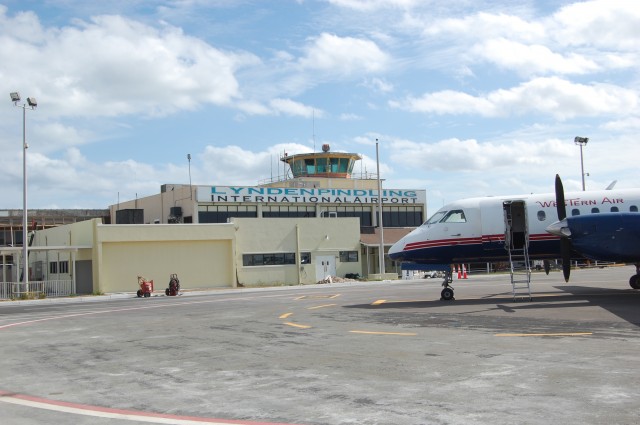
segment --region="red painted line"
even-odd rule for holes
[[[43,405],[41,408],[47,409],[47,406],[54,406],[86,411],[90,416],[91,412],[118,415],[125,415],[142,418],[155,418],[180,421],[185,421],[205,423],[248,425],[295,425],[293,424],[268,422],[262,422],[224,419],[187,416],[167,414],[129,410],[104,407],[47,399],[23,394],[19,394],[6,391],[0,390],[0,401],[7,398],[12,399],[22,400]]]

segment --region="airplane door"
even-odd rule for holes
[[[316,281],[324,280],[329,276],[336,276],[336,269],[335,256],[316,256]]]
[[[518,200],[520,201],[505,201],[503,204],[505,231],[505,248],[510,249],[524,249],[528,247],[529,241],[528,226],[526,212],[526,205],[524,201]]]
[[[504,250],[505,225],[503,214],[503,204],[497,200],[489,200],[480,202],[480,203],[482,246],[485,251],[498,250]]]

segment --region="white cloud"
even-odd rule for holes
[[[493,63],[502,68],[515,70],[522,75],[559,74],[584,74],[598,71],[601,67],[595,62],[579,54],[571,53],[564,55],[554,52],[546,46],[535,44],[529,45],[501,38],[487,40],[475,46],[471,51],[478,57]]]
[[[223,182],[219,184],[248,185],[252,186],[265,179],[284,177],[283,164],[279,159],[286,151],[289,155],[309,152],[313,150],[307,146],[294,143],[281,143],[269,147],[265,150],[256,152],[234,145],[221,147],[215,146],[207,146],[198,158],[200,165],[198,174],[202,176],[203,182]]]
[[[400,102],[392,102],[391,106],[417,112],[458,115],[465,114],[472,114],[486,117],[513,116],[533,113],[552,116],[560,120],[569,119],[578,116],[598,116],[616,114],[625,115],[636,112],[638,107],[638,92],[611,84],[595,83],[588,85],[574,83],[555,77],[547,78],[537,78],[510,89],[499,89],[480,96],[475,96],[460,92],[448,90],[426,94],[419,98],[409,98]]]
[[[424,168],[426,163],[429,169],[447,171],[456,170],[460,171],[489,170],[495,171],[497,168],[527,166],[538,166],[552,161],[556,163],[570,156],[573,152],[573,147],[566,142],[556,139],[549,139],[542,142],[527,142],[519,140],[512,140],[507,143],[479,142],[473,139],[462,140],[456,139],[448,139],[433,143],[420,143],[404,140],[396,140],[392,142],[392,160],[417,169]]]
[[[331,74],[354,75],[359,76],[364,73],[381,72],[389,65],[390,57],[384,52],[372,41],[350,37],[341,37],[323,32],[318,38],[313,39],[311,44],[307,47],[305,56],[300,59],[300,63],[305,69],[314,70],[321,70]]]
[[[295,116],[299,116],[309,118],[313,116],[320,117],[323,115],[323,112],[314,108],[310,106],[305,105],[299,102],[296,102],[290,99],[282,99],[278,98],[270,101],[270,105],[273,110],[277,113],[281,113],[286,115]]]
[[[186,35],[178,28],[167,26],[157,29],[120,16],[98,16],[87,22],[78,20],[73,26],[41,30],[37,18],[30,14],[20,15],[12,19],[7,17],[4,10],[0,10],[4,31],[0,61],[3,65],[3,77],[8,85],[18,87],[32,87],[31,95],[37,97],[41,106],[46,105],[50,114],[81,116],[115,116],[123,114],[163,115],[183,109],[195,109],[200,103],[229,104],[242,95],[234,73],[238,68],[258,62],[252,54],[237,54],[221,51],[196,38]],[[20,24],[26,20],[38,36],[24,37],[17,33],[7,34],[7,28],[23,28]]]
[[[419,0],[326,0],[330,3],[336,6],[362,11],[366,11],[368,12],[380,9],[394,8],[403,9],[409,9],[421,3]]]
[[[586,45],[619,50],[627,50],[637,52],[640,41],[640,34],[638,30],[640,19],[640,9],[634,0],[595,0],[593,1],[577,2],[563,7],[553,15],[549,27],[553,32],[558,43],[568,46],[577,46]]]
[[[434,20],[424,27],[423,35],[428,38],[436,37],[454,37],[459,41],[455,44],[465,44],[464,40],[484,40],[503,37],[512,41],[533,42],[545,38],[545,27],[541,22],[529,21],[518,16],[499,13],[481,12],[461,18],[449,18]]]
[[[342,113],[341,115],[340,113],[339,119],[342,121],[356,121],[363,120],[363,117],[359,115],[351,113]]]

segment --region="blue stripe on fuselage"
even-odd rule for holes
[[[390,255],[390,258],[395,261],[408,262],[413,262],[427,264],[440,264],[444,263],[449,264],[463,262],[482,262],[505,261],[509,260],[508,252],[504,248],[504,243],[494,243],[488,244],[478,244],[438,246],[401,251]],[[560,256],[560,244],[558,238],[549,240],[533,241],[529,241],[529,255],[531,259],[540,258],[554,258]]]

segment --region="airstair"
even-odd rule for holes
[[[531,301],[531,270],[528,250],[529,240],[528,230],[526,220],[526,211],[524,201],[510,201],[503,204],[505,225],[505,248],[508,252],[510,265],[510,273],[512,288],[513,300],[524,299]]]

